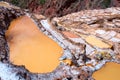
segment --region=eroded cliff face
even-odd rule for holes
[[[102,9],[110,7],[119,7],[120,5],[120,1],[118,0],[42,0],[40,1],[45,1],[44,4],[41,5],[40,3],[39,5],[37,0],[34,0],[30,2],[28,6],[28,7],[30,10],[31,11],[35,13],[39,13],[43,15],[48,17],[63,16],[71,13],[76,12],[83,10],[96,9]]]
[[[10,80],[8,79],[17,80],[68,80],[95,80],[92,76],[93,73],[97,70],[98,70],[105,66],[103,65],[107,62],[113,62],[119,64],[120,64],[120,9],[119,7],[115,7],[104,9],[85,10],[79,12],[66,15],[62,17],[54,17],[50,19],[50,20],[41,15],[36,14],[32,13],[28,13],[25,11],[21,11],[23,10],[13,7],[7,7],[2,4],[0,8],[0,42],[0,55],[1,59],[0,64],[0,70],[4,69],[4,73],[1,71],[5,75],[4,77],[1,73],[0,75],[1,79],[4,80]],[[14,64],[9,60],[10,56],[10,46],[8,46],[5,35],[6,29],[7,31],[11,22],[11,21],[23,15],[24,15],[32,19],[42,33],[46,35],[50,38],[56,42],[61,46],[63,50],[63,54],[59,59],[60,63],[56,69],[49,73],[33,73],[23,65],[18,66]],[[26,31],[25,32],[29,30],[29,28],[25,30],[22,31]],[[13,75],[10,73],[14,73]],[[25,34],[20,33],[23,35]],[[30,58],[33,59],[33,57]],[[39,60],[38,63],[39,65]],[[13,76],[11,77],[8,76]]]
[[[119,7],[120,5],[120,1],[118,0],[22,0],[24,1],[18,0],[4,0],[7,1],[13,4],[22,8],[26,8],[28,9],[32,12],[41,14],[48,17],[61,16],[65,16],[63,15],[69,14],[75,12],[81,11],[82,10],[97,9],[101,9],[111,7]]]

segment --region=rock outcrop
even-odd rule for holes
[[[120,1],[118,0],[22,0],[24,1],[19,0],[15,1],[17,0],[5,0],[3,1],[7,1],[13,4],[22,8],[26,8],[30,10],[30,11],[35,13],[39,13],[45,16],[50,17],[59,16],[63,16],[67,14],[74,13],[72,12],[77,12],[82,10],[97,9],[112,7],[120,7]]]

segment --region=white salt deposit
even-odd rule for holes
[[[99,34],[105,34],[105,31],[103,30],[96,30],[95,32]]]
[[[23,79],[19,79],[19,76],[16,75],[16,72],[13,72],[11,67],[9,66],[7,65],[9,64],[5,64],[0,62],[0,77],[1,79],[0,80],[25,80]]]

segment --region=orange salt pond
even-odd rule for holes
[[[18,65],[23,65],[30,71],[34,73],[45,73],[53,71],[59,64],[59,58],[62,54],[62,49],[56,42],[49,38],[41,32],[40,32],[38,27],[35,24],[29,17],[25,16],[23,16],[11,22],[11,23],[8,30],[6,32],[6,38],[8,42],[10,49],[10,60],[13,64]]]
[[[106,66],[104,66],[99,70],[93,73],[93,78],[95,78],[95,80],[120,80],[120,64],[118,64],[113,62],[109,62],[104,65]]]
[[[105,43],[97,38],[93,36],[88,36],[88,37],[84,39],[90,44],[94,46],[96,46],[100,48],[111,48],[112,46],[106,43]]]
[[[78,38],[80,37],[72,33],[67,31],[63,31],[62,33],[67,37],[72,38]]]

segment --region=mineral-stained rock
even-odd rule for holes
[[[33,14],[32,13],[32,17],[29,13],[25,14],[22,10],[13,8],[0,7],[0,59],[3,64],[7,64],[11,69],[19,78],[19,79],[26,80],[94,80],[92,77],[92,73],[96,70],[100,69],[106,62],[107,61],[113,61],[119,63],[120,63],[120,55],[119,51],[120,47],[119,41],[120,37],[119,30],[120,30],[118,22],[119,22],[120,16],[120,8],[113,8],[94,10],[87,10],[76,13],[74,13],[61,17],[57,18],[53,18],[52,21],[48,20],[41,20],[37,14],[37,16]],[[59,65],[53,72],[41,74],[37,73],[32,73],[27,70],[24,66],[17,66],[10,63],[13,63],[9,61],[9,48],[6,41],[5,36],[5,32],[8,28],[9,25],[12,20],[23,15],[28,15],[33,18],[36,23],[41,31],[48,36],[57,42],[64,49],[64,53],[60,60],[63,60]],[[103,43],[102,47],[96,47],[96,43],[95,45],[93,45],[94,41],[92,42],[85,40],[85,39],[90,36],[94,36],[98,39]],[[100,36],[105,33],[107,33],[106,37],[108,37],[109,34],[111,38],[106,38],[104,36]],[[111,46],[109,48],[109,45],[113,45]],[[67,32],[67,34],[65,33],[63,32]],[[106,47],[107,44],[107,49]]]
[[[119,54],[119,49],[120,37],[117,35],[120,35],[120,31],[119,24],[118,25],[120,18],[120,8],[118,7],[114,8],[114,7],[112,8],[103,9],[93,10],[88,10],[82,11],[75,13],[69,14],[65,16],[61,17],[57,17],[53,18],[51,22],[55,27],[63,36],[64,37],[69,41],[69,39],[72,40],[72,44],[76,43],[76,45],[82,45],[80,43],[85,46],[84,50],[86,50],[83,55],[80,56],[80,53],[78,56],[78,52],[75,56],[76,60],[79,66],[80,65],[85,65],[83,64],[91,65],[95,69],[97,70],[101,68],[106,61],[112,61],[120,63]],[[80,37],[72,37],[72,39],[68,36],[64,36],[65,34],[61,33],[62,31],[66,31],[69,33],[75,33],[73,34]],[[84,55],[88,56],[85,58],[90,58],[88,61],[83,63],[83,61],[81,57],[84,57]],[[75,53],[78,51],[73,48]],[[88,50],[88,49],[92,49],[89,53]],[[62,29],[58,29],[59,26]],[[90,47],[88,48],[87,46],[90,45]],[[82,39],[79,39],[80,38]]]

